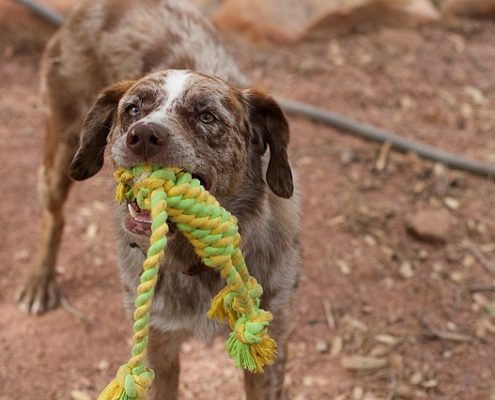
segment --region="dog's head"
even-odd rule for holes
[[[280,108],[272,98],[257,90],[235,88],[221,79],[183,70],[169,70],[149,75],[137,81],[121,82],[104,90],[91,108],[84,123],[79,148],[70,166],[69,175],[76,180],[84,180],[96,174],[103,166],[105,145],[109,146],[112,161],[117,165],[127,167],[145,163],[163,166],[175,166],[183,168],[200,179],[206,188],[217,197],[235,195],[247,179],[262,181],[261,170],[261,157],[269,146],[270,158],[266,175],[266,183],[276,195],[287,199],[292,195],[293,185],[287,152],[289,137],[288,123]]]

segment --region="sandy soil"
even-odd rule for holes
[[[380,147],[299,118],[291,118],[293,162],[299,174],[303,200],[303,270],[292,334],[286,388],[290,399],[433,399],[490,400],[495,398],[495,279],[482,264],[478,252],[493,265],[495,258],[495,182],[442,168],[409,155],[388,154],[382,169],[377,159]],[[91,180],[75,186],[67,206],[67,226],[57,269],[65,298],[86,317],[82,320],[62,308],[39,317],[21,314],[11,298],[34,259],[40,210],[36,194],[36,174],[43,137],[43,124],[38,93],[40,46],[49,34],[47,25],[31,25],[24,15],[34,32],[24,31],[20,42],[7,35],[0,41],[2,92],[0,99],[0,180],[4,186],[0,220],[0,302],[3,316],[0,320],[0,399],[93,399],[127,357],[130,327],[121,306],[111,223],[111,172],[107,169]],[[244,70],[258,83],[274,93],[309,102],[470,157],[495,163],[495,74],[495,23],[462,21],[416,31],[387,29],[289,48],[254,48],[242,43],[229,43]],[[218,340],[211,348],[195,342],[183,346],[181,399],[242,399],[242,373],[233,368]],[[453,226],[442,245],[420,242],[406,231],[405,219],[417,210],[447,209]],[[369,369],[356,355],[377,366]]]

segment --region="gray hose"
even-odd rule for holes
[[[303,116],[317,122],[323,123],[341,130],[349,132],[368,140],[380,142],[388,142],[395,150],[406,152],[414,152],[420,156],[427,159],[443,163],[453,168],[484,176],[495,177],[495,165],[488,164],[466,159],[422,143],[415,141],[403,138],[393,133],[387,132],[375,127],[325,110],[308,104],[278,97],[278,101],[284,110],[290,113]],[[61,26],[63,22],[63,16],[45,6],[30,0],[14,0],[28,8],[40,16],[46,19],[57,26]]]
[[[306,117],[314,121],[326,124],[331,126],[357,135],[365,139],[373,141],[390,143],[392,147],[399,151],[406,152],[414,152],[423,158],[435,161],[440,162],[453,168],[466,171],[483,176],[495,177],[495,165],[488,164],[466,159],[422,143],[404,138],[397,135],[380,129],[370,125],[359,122],[308,104],[281,98],[276,99],[284,110],[290,113]]]
[[[47,20],[56,26],[61,26],[64,19],[62,15],[55,11],[37,2],[30,0],[15,0],[16,2],[21,4],[43,18]]]

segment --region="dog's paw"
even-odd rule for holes
[[[16,291],[15,300],[22,311],[29,314],[41,314],[57,307],[60,302],[60,292],[54,278],[48,277],[30,276],[23,285]]]

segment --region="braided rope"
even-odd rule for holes
[[[239,247],[241,239],[235,217],[222,207],[214,197],[208,193],[197,179],[193,179],[191,175],[177,168],[162,168],[151,166],[138,166],[131,169],[118,168],[115,174],[118,184],[115,198],[120,202],[125,200],[136,201],[141,209],[151,210],[152,230],[150,244],[137,291],[134,316],[132,355],[128,363],[120,367],[116,377],[99,396],[97,400],[119,400],[144,399],[154,377],[153,371],[145,367],[150,321],[150,310],[160,262],[164,256],[168,230],[167,219],[172,220],[180,231],[192,244],[196,253],[205,265],[218,271],[228,284],[212,299],[208,317],[214,319],[227,320],[232,331],[226,343],[227,353],[234,359],[236,366],[254,372],[263,372],[263,366],[272,364],[276,354],[276,342],[269,337],[267,330],[272,314],[260,308],[261,287],[254,277],[250,276]]]

